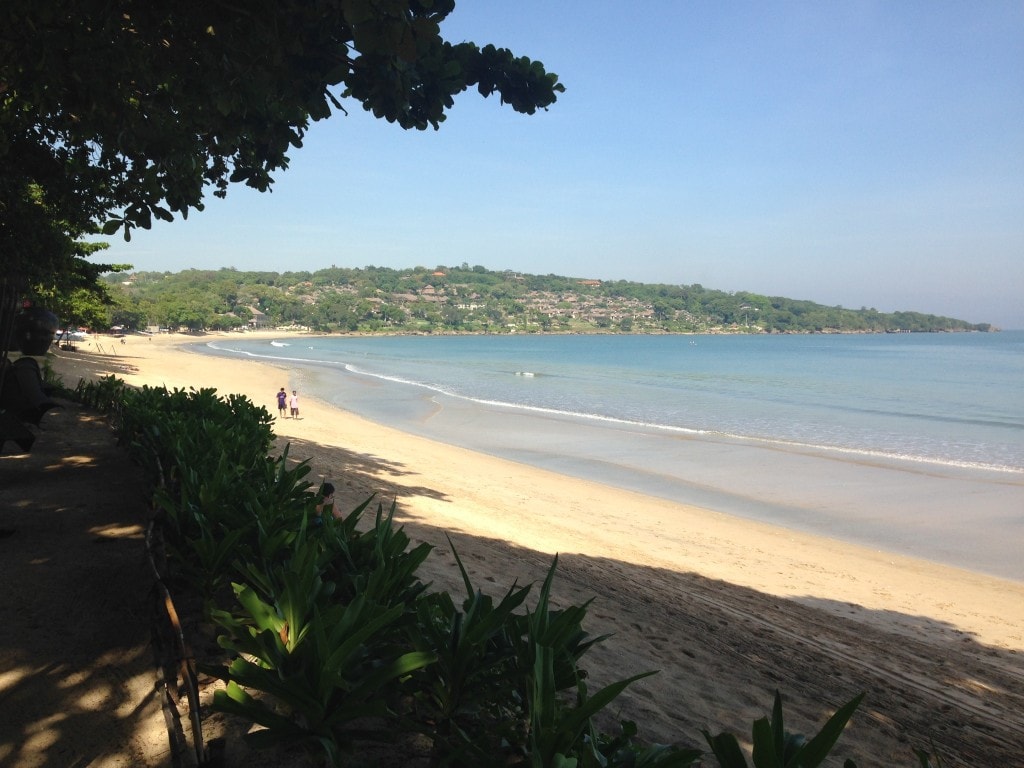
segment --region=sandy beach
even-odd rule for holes
[[[749,734],[751,721],[768,713],[776,688],[783,694],[790,729],[813,732],[837,706],[863,690],[868,696],[834,753],[866,765],[914,765],[912,746],[936,750],[948,765],[1010,765],[1024,762],[1024,584],[779,528],[568,477],[419,438],[374,423],[305,396],[296,372],[262,362],[215,358],[185,349],[203,339],[188,335],[130,336],[124,344],[102,336],[72,352],[51,350],[52,367],[73,387],[78,378],[114,374],[134,386],[216,388],[220,394],[241,393],[276,414],[274,395],[281,387],[300,390],[300,418],[275,420],[279,449],[288,442],[292,459],[311,461],[311,481],[329,480],[338,488],[337,503],[344,510],[374,494],[387,504],[396,499],[399,519],[413,538],[436,546],[422,574],[439,589],[462,588],[446,536],[452,540],[475,583],[500,595],[514,582],[539,582],[556,552],[560,560],[555,595],[561,601],[593,600],[586,628],[594,634],[614,634],[583,660],[595,684],[606,684],[643,670],[661,670],[620,697],[612,715],[635,720],[646,739],[702,745],[701,729]]]

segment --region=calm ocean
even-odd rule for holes
[[[251,356],[293,367],[288,385],[376,421],[431,438],[554,470],[722,511],[1023,580],[1020,552],[1024,539],[1024,330],[1002,333],[775,336],[445,336],[282,338],[276,341],[220,339],[206,346],[213,353]]]

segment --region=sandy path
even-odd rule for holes
[[[170,745],[161,709],[150,637],[152,577],[144,556],[144,534],[147,511],[141,471],[126,461],[104,419],[70,403],[47,414],[30,455],[0,454],[0,682],[0,766],[15,768],[157,768],[170,765]]]

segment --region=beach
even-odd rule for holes
[[[1008,765],[1021,760],[1024,745],[1024,583],[906,557],[567,476],[426,439],[377,424],[306,395],[289,368],[265,362],[212,357],[188,350],[203,337],[168,334],[128,337],[124,344],[100,335],[74,352],[51,350],[52,367],[72,388],[79,378],[114,374],[132,386],[215,388],[220,394],[241,393],[276,415],[275,392],[299,388],[300,417],[274,420],[279,451],[288,443],[290,459],[309,461],[311,482],[330,481],[337,487],[336,506],[350,509],[372,494],[385,505],[397,502],[397,518],[413,539],[436,547],[421,574],[437,588],[457,592],[463,588],[451,549],[453,544],[476,586],[498,596],[517,583],[540,582],[557,553],[556,599],[563,604],[592,601],[585,628],[594,635],[613,635],[583,659],[594,688],[649,669],[661,672],[634,685],[611,707],[611,714],[636,721],[644,738],[704,746],[700,730],[731,730],[746,739],[752,721],[769,713],[775,689],[783,694],[788,728],[813,733],[836,707],[864,690],[868,695],[834,753],[866,765],[913,765],[912,747],[936,750],[949,765]]]

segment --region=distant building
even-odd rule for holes
[[[266,314],[255,307],[250,307],[248,308],[251,313],[251,317],[248,322],[249,329],[254,330],[259,330],[269,328],[270,324],[269,318]]]

